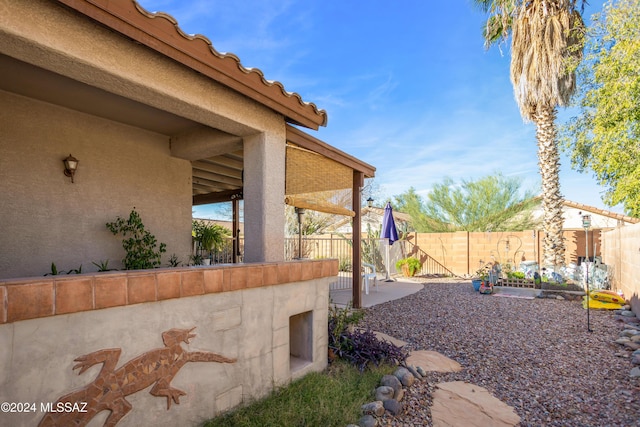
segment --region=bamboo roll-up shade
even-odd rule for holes
[[[353,182],[353,172],[351,168],[319,154],[294,145],[288,144],[286,151],[286,161],[285,194],[290,195],[303,194],[331,190],[340,190],[352,188]]]
[[[313,195],[306,194],[302,195],[290,195],[285,197],[285,203],[291,206],[327,213],[355,217],[355,212],[339,205],[334,204],[318,198],[314,198]]]
[[[353,182],[353,172],[351,168],[312,151],[293,145],[288,143],[286,153],[285,195],[285,203],[291,206],[332,214],[351,216],[356,216],[353,211],[345,207],[329,201],[343,190],[352,188]]]

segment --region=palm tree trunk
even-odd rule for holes
[[[552,107],[539,107],[533,118],[537,128],[536,135],[538,143],[538,155],[542,186],[543,227],[545,234],[543,241],[543,266],[559,267],[565,265],[565,247],[562,230],[563,224],[562,208],[563,204],[563,198],[560,192],[559,173],[560,166],[559,155],[556,139],[556,129],[555,125],[556,109]]]

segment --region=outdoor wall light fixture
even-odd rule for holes
[[[71,182],[74,183],[74,176],[78,166],[79,160],[74,157],[70,154],[68,157],[63,160],[64,166],[65,168],[64,172],[65,176],[69,177],[71,178]]]
[[[372,208],[374,200],[372,197],[369,197],[367,200],[367,206],[370,208]]]

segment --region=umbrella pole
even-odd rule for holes
[[[394,280],[390,278],[390,272],[389,274],[390,268],[390,243],[389,245],[390,240],[387,238],[385,239],[386,247],[386,275],[386,282],[393,282]]]

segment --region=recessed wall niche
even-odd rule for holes
[[[310,311],[294,315],[289,318],[289,332],[290,354],[290,370],[292,373],[313,362],[313,312]]]

